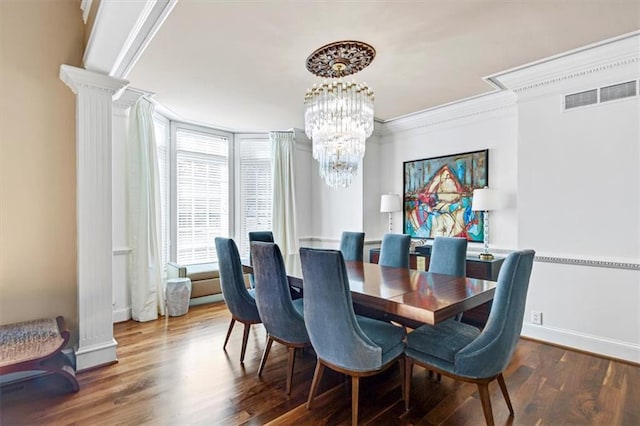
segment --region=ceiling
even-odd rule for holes
[[[383,121],[495,90],[483,78],[502,71],[603,40],[640,29],[640,0],[518,0],[500,1],[478,0],[380,1],[208,1],[180,0],[127,77],[132,86],[156,93],[155,99],[183,119],[239,131],[262,131],[304,127],[303,99],[307,88],[320,80],[305,69],[305,60],[309,54],[325,44],[340,40],[359,40],[371,44],[378,52],[370,66],[352,77],[359,82],[365,81],[375,92],[375,117]]]

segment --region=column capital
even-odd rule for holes
[[[156,94],[155,93],[142,90],[130,87],[127,87],[122,93],[118,99],[114,100],[114,107],[122,110],[126,110],[135,104],[141,97],[146,96],[149,98]]]
[[[108,92],[112,98],[117,98],[124,89],[129,85],[129,81],[116,78],[103,74],[90,71],[84,69],[62,64],[60,68],[60,79],[71,88],[71,89],[77,96],[82,89],[96,89]]]

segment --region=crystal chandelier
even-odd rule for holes
[[[366,43],[355,41],[342,41],[329,44],[316,50],[307,58],[306,65],[310,72],[320,77],[336,79],[332,81],[325,80],[320,86],[315,85],[305,94],[305,133],[312,141],[313,158],[318,161],[320,177],[331,187],[348,187],[357,173],[358,165],[365,153],[365,141],[372,134],[374,123],[373,92],[365,83],[347,82],[342,81],[342,77],[356,73],[369,65],[375,56],[375,49]]]

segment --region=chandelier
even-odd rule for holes
[[[357,173],[358,165],[365,153],[365,141],[372,134],[374,123],[373,91],[364,83],[348,82],[342,81],[342,77],[350,75],[360,71],[369,65],[375,57],[375,49],[366,43],[355,41],[339,41],[323,46],[312,53],[306,60],[306,67],[313,74],[333,81],[325,81],[319,86],[314,84],[312,88],[307,90],[305,97],[305,133],[312,141],[313,158],[319,162],[319,175],[332,188],[350,186],[353,178]]]

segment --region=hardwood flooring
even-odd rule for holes
[[[261,325],[252,326],[244,366],[239,363],[242,328],[236,325],[225,353],[222,347],[230,316],[223,303],[192,307],[187,315],[145,323],[131,321],[114,325],[115,338],[118,342],[118,363],[78,374],[81,390],[73,394],[64,381],[52,376],[4,386],[1,390],[0,421],[1,425],[104,425],[176,425],[199,424],[216,425],[351,424],[350,385],[339,374],[326,371],[319,393],[324,392],[310,412],[305,406],[315,364],[315,357],[312,351],[297,355],[291,395],[285,396],[287,353],[286,347],[275,343],[261,379],[256,375],[265,341],[265,331]],[[523,425],[579,424],[584,425],[640,425],[640,367],[521,339],[511,363],[504,374],[516,415],[511,419],[496,382],[489,387],[496,424]],[[361,379],[359,423],[389,425],[483,425],[484,421],[477,388],[445,377],[438,383],[428,377],[428,372],[418,367],[414,368],[410,411],[404,412],[398,368],[394,367],[379,375]]]

